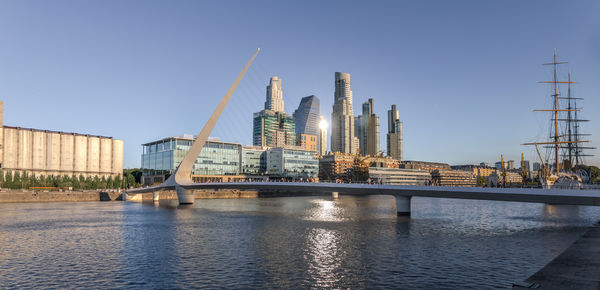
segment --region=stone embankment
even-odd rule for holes
[[[100,201],[109,201],[122,200],[122,193],[118,192],[94,191],[55,191],[3,190],[0,193],[0,203],[46,202],[77,202]],[[251,190],[218,189],[220,190],[194,190],[196,199],[220,199],[255,198],[259,197],[259,192]],[[136,195],[128,195],[128,201],[136,201],[153,200],[153,193],[145,193]],[[175,191],[159,191],[159,200],[176,200],[177,196]]]
[[[104,201],[121,200],[121,193],[117,192],[95,191],[46,191],[48,190],[41,191],[19,190],[2,190],[0,193],[0,203],[12,203],[35,202],[76,202],[99,201]]]
[[[194,190],[195,198],[198,199],[227,199],[250,198],[255,198],[259,197],[259,192],[252,190],[221,189],[213,190],[206,190]],[[134,195],[128,194],[127,201],[144,201],[153,200],[153,193],[145,193]],[[175,191],[159,191],[159,200],[177,200],[177,195]]]

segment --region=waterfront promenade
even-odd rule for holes
[[[523,282],[515,283],[512,289],[525,289],[529,288],[546,289],[575,289],[579,290],[590,289],[600,289],[600,223],[585,233],[565,251],[536,273]]]

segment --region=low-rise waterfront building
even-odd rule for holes
[[[265,174],[267,166],[266,148],[257,146],[243,146],[242,149],[242,173],[250,175],[260,175]]]
[[[0,101],[0,168],[4,173],[11,172],[39,176],[59,175],[93,177],[113,177],[122,176],[123,170],[123,141],[114,139],[110,137],[38,129],[4,126],[2,118],[3,114],[3,103]]]
[[[341,178],[346,180],[346,175],[349,169],[351,169],[357,157],[363,164],[362,167],[398,168],[399,160],[390,157],[378,156],[367,156],[365,157],[354,154],[337,152],[330,152],[332,153],[322,156],[319,160],[319,178],[322,180],[333,180]]]
[[[450,165],[443,163],[432,162],[420,161],[400,161],[399,164],[399,168],[412,169],[427,170],[425,171],[431,172],[435,170],[451,170]]]
[[[487,177],[494,172],[495,172],[499,171],[495,168],[493,167],[484,166],[472,165],[456,165],[451,167],[452,170],[457,170],[468,171],[473,172],[476,176]]]
[[[431,184],[431,174],[424,170],[408,169],[392,168],[372,167],[368,167],[369,174],[369,178],[376,183],[396,185],[427,185]]]
[[[477,185],[477,180],[476,175],[471,172],[467,171],[451,170],[442,170],[436,169],[431,172],[432,177],[432,181],[434,185],[443,186],[456,186],[473,187]]]
[[[499,171],[492,173],[491,175],[487,177],[488,186],[495,187],[503,186],[504,184],[504,179],[503,174]],[[523,179],[522,175],[516,172],[507,171],[505,172],[506,176],[506,185],[515,184],[521,184],[523,183]]]
[[[298,147],[294,148],[290,147],[285,148],[279,147],[281,148],[271,148],[267,150],[267,173],[270,178],[283,178],[287,180],[310,179],[316,179],[319,172],[319,162],[316,156],[316,151],[306,150]]]
[[[150,184],[164,181],[168,175],[173,173],[191,147],[194,140],[193,135],[182,135],[171,137],[143,144],[142,160],[141,161],[143,173],[142,184]],[[242,147],[240,143],[222,142],[217,139],[209,139],[204,146],[199,155],[192,169],[192,179],[200,181],[215,180],[216,176],[222,176],[227,175],[234,176],[238,175],[242,172],[241,159]]]

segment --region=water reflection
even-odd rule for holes
[[[542,208],[543,210],[543,215],[544,219],[576,219],[581,217],[583,212],[583,206],[559,205],[544,204]]]
[[[310,231],[306,237],[305,258],[308,262],[308,275],[307,280],[314,281],[314,286],[319,288],[324,287],[333,287],[340,284],[339,277],[336,275],[340,273],[341,260],[346,258],[344,254],[338,251],[339,236],[335,231],[322,228],[315,228]]]
[[[340,221],[344,220],[343,214],[343,210],[340,206],[339,200],[334,201],[322,199],[312,200],[312,207],[308,210],[305,218],[306,220],[321,221]]]

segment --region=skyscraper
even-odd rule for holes
[[[293,115],[295,120],[296,128],[296,134],[303,134],[318,135],[318,131],[320,112],[320,100],[316,96],[313,95],[302,98],[300,104],[298,108]]]
[[[352,102],[352,92],[350,89],[350,74],[339,72],[335,72],[335,86],[334,101],[331,124],[331,152],[338,152],[351,153],[353,154],[357,152],[356,144],[358,143],[357,139],[354,135],[354,120]]]
[[[396,105],[392,105],[390,110],[388,110],[388,123],[387,146],[387,152],[389,156],[400,161],[404,160],[403,159],[403,123],[399,119],[399,112],[396,108]]]
[[[281,85],[281,80],[276,77],[272,77],[266,91],[265,109],[259,112],[254,113],[253,120],[253,145],[265,147],[280,147],[296,145],[296,136],[294,119],[284,112],[284,106]]]
[[[278,112],[284,112],[284,105],[282,89],[281,80],[276,76],[271,77],[269,85],[267,87],[267,92],[265,104],[265,110],[272,110]]]
[[[319,135],[320,100],[316,96],[312,95],[302,98],[302,99],[298,108],[293,115],[295,122],[295,131],[297,139],[297,144],[307,150],[317,151]]]
[[[319,129],[318,150],[318,154],[322,156],[326,154],[327,152],[327,140],[326,142],[327,136],[327,126],[328,126],[327,122],[323,116],[320,116]]]
[[[362,114],[355,118],[355,135],[359,141],[360,154],[364,155],[376,155],[380,150],[380,122],[379,117],[374,114],[374,103],[372,98],[369,98],[368,102],[363,103],[362,108]]]

